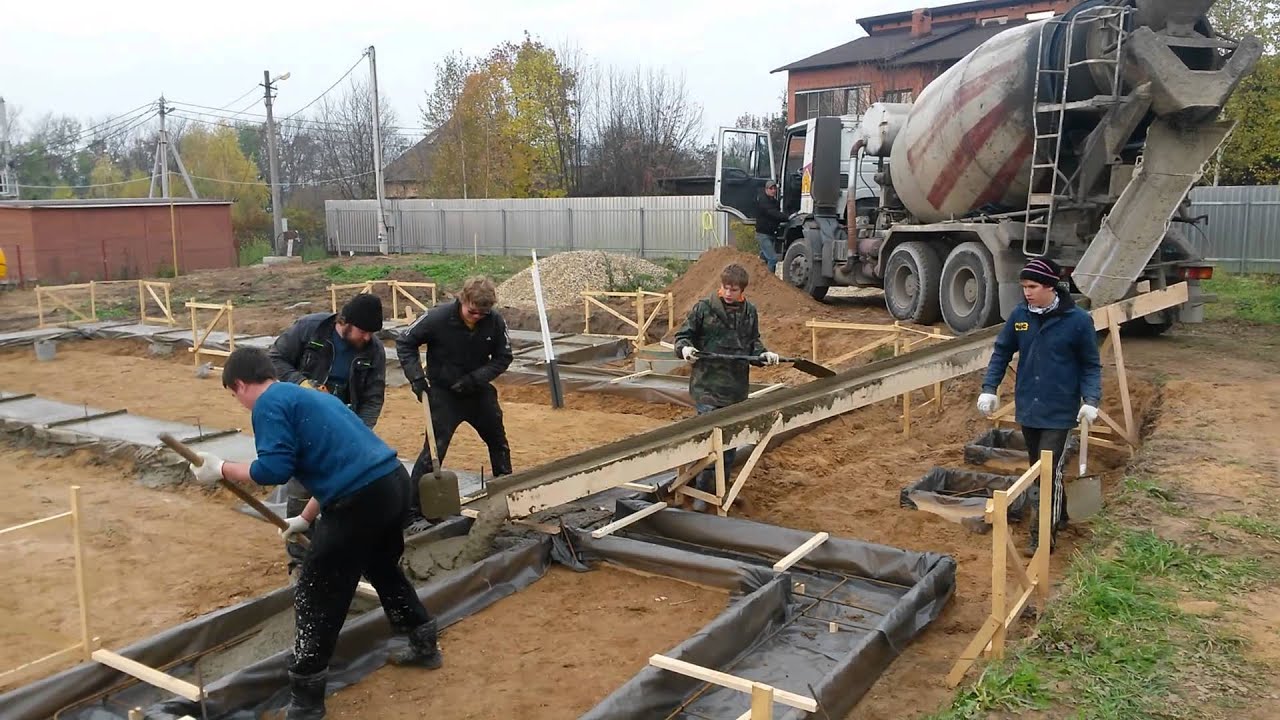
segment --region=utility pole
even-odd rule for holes
[[[372,45],[367,48],[366,53],[369,59],[372,97],[373,157],[374,163],[376,194],[378,205],[378,247],[381,254],[387,254],[389,245],[385,209],[385,196],[383,176],[380,121],[376,65],[376,56],[375,49]]]
[[[196,199],[200,198],[182,161],[177,147],[171,145],[167,130],[166,118],[168,110],[163,94],[159,100],[159,117],[160,125],[155,166],[148,197],[154,197],[156,176],[158,173],[160,181],[162,198],[170,198],[169,166],[168,161],[169,152],[172,151],[175,162],[191,198]]]
[[[0,198],[17,197],[19,192],[11,176],[9,165],[10,159],[8,118],[4,98],[0,96]]]
[[[269,160],[269,178],[273,220],[273,233],[272,246],[276,255],[284,255],[280,246],[283,231],[282,221],[283,211],[280,193],[279,179],[279,169],[276,139],[276,128],[273,116],[273,82],[268,71],[264,70],[263,75],[264,98],[267,121],[267,141]],[[287,73],[279,79],[287,79]]]

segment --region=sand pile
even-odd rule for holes
[[[663,285],[670,281],[672,274],[663,267],[639,258],[596,251],[574,251],[555,254],[538,260],[544,302],[548,308],[574,306],[581,307],[582,301],[579,293],[584,290],[606,290],[633,291],[639,286],[650,287]],[[534,306],[536,302],[531,268],[526,268],[498,286],[499,303],[504,306]]]

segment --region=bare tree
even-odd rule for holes
[[[425,105],[421,109],[424,126],[437,134],[437,143],[452,145],[454,152],[435,153],[437,162],[456,162],[456,168],[450,168],[449,174],[455,173],[460,180],[461,197],[468,197],[468,180],[466,162],[465,128],[458,110],[468,77],[475,68],[475,62],[456,51],[446,56],[436,67],[435,89],[425,95]],[[429,166],[424,165],[419,182],[421,187],[426,187],[432,180],[427,174]]]
[[[372,101],[367,83],[362,80],[352,79],[346,91],[339,98],[323,97],[315,117],[309,122],[313,129],[316,156],[330,175],[337,178],[334,183],[348,199],[372,198],[376,196],[373,156]],[[382,135],[382,153],[384,166],[406,149],[406,138],[397,126],[397,116],[384,95],[380,96],[379,116]]]

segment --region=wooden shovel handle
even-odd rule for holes
[[[259,500],[237,485],[223,478],[219,478],[218,482],[255,510],[266,520],[281,529],[288,529],[288,523]],[[195,466],[203,465],[203,461],[198,454],[183,443],[168,433],[160,433],[158,437],[167,446]],[[300,534],[295,534],[294,538],[305,548],[311,546],[308,538]]]

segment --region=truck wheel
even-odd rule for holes
[[[821,301],[827,294],[828,286],[821,283],[820,271],[815,268],[820,264],[814,260],[814,256],[806,240],[798,239],[791,243],[784,254],[783,263],[783,280],[793,286],[804,291],[816,300]]]
[[[942,316],[949,328],[956,333],[965,333],[999,323],[999,294],[993,259],[985,246],[978,242],[970,241],[958,245],[948,255],[943,268],[939,296]]]
[[[883,284],[887,308],[894,318],[926,325],[934,323],[939,319],[939,307],[938,292],[942,263],[933,247],[924,241],[909,241],[895,247],[887,262]]]

